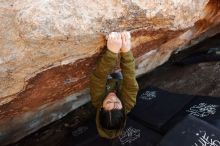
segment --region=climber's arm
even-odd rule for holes
[[[125,107],[125,109],[126,113],[130,112],[130,111],[134,106],[136,102],[136,99],[137,93],[139,89],[138,82],[137,84],[135,73],[135,63],[133,55],[131,51],[127,51],[129,52],[121,53],[121,66],[123,77],[123,79],[121,89],[121,98]]]
[[[117,56],[119,55],[108,50],[107,49],[105,53],[99,62],[98,63],[95,70],[94,71],[91,75],[90,78],[90,91],[91,99],[92,103],[96,108],[102,104],[104,94],[105,94],[106,83],[107,81],[107,77],[110,72],[116,64],[117,60]]]
[[[121,33],[122,42],[121,55],[121,63],[120,63],[122,71],[123,76],[122,85],[120,90],[121,96],[120,96],[125,108],[126,113],[130,112],[130,111],[134,106],[136,102],[136,98],[139,87],[135,77],[135,61],[133,55],[131,51],[131,37],[130,32],[126,32],[126,31]]]
[[[105,53],[101,59],[98,63],[95,70],[92,74],[90,78],[90,91],[91,99],[92,103],[96,108],[99,107],[103,100],[106,88],[107,77],[108,75],[115,65],[116,65],[119,51],[122,45],[121,35],[119,33],[113,32],[109,34],[107,42],[107,48],[108,48]]]

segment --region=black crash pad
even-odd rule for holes
[[[111,145],[110,141],[107,140],[103,138],[100,138],[96,129],[95,119],[93,119],[89,121],[74,129],[72,129],[70,137],[71,141],[68,141],[68,143],[65,143],[65,146],[91,146],[91,143],[95,143],[93,142],[96,141],[95,145],[98,146],[104,145],[108,146],[112,146]]]
[[[195,96],[195,99],[184,107],[181,112],[178,113],[169,123],[169,129],[173,125],[177,123],[186,116],[188,115],[192,115],[203,120],[204,120],[209,123],[220,129],[220,97],[201,96]]]
[[[134,119],[137,120],[144,125],[160,132],[164,132],[163,129],[164,125],[174,116],[180,111],[184,108],[184,106],[194,99],[194,96],[179,94],[172,93],[155,87],[147,87],[147,88],[140,90],[137,97],[137,101],[135,106],[132,110],[129,115],[130,116]]]
[[[116,139],[112,146],[156,146],[161,139],[161,135],[147,128],[135,121],[130,118],[128,118],[125,129],[124,128],[123,134]]]
[[[193,116],[189,115],[184,118],[184,120],[179,123],[171,130],[164,136],[159,145],[160,146],[220,146],[220,131],[219,129],[204,121]]]
[[[72,136],[71,140],[72,141],[67,144],[64,145],[67,146],[104,146],[128,146],[126,145],[133,146],[155,146],[160,141],[161,137],[161,135],[151,130],[146,128],[138,123],[129,118],[128,118],[125,129],[124,130],[122,135],[117,138],[111,140],[103,138],[100,137],[97,132],[96,128],[95,121],[91,121],[77,128],[72,131]]]

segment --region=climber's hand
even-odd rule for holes
[[[107,46],[108,50],[109,50],[114,53],[119,53],[121,46],[122,48],[122,43],[121,34],[116,32],[112,32],[108,35],[107,40]]]
[[[131,47],[131,37],[130,32],[126,31],[125,31],[121,33],[122,43],[122,47],[120,51],[121,52],[126,52],[130,51]]]

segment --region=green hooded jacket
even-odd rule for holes
[[[100,136],[105,138],[112,139],[120,135],[122,131],[116,130],[109,130],[102,128],[99,122],[99,112],[102,106],[102,103],[105,98],[109,92],[113,90],[117,87],[118,91],[118,95],[121,101],[126,115],[133,108],[136,102],[136,98],[139,87],[135,76],[135,63],[133,55],[131,51],[123,53],[120,53],[121,58],[120,63],[121,71],[123,76],[123,80],[118,80],[114,79],[108,80],[107,78],[115,66],[117,62],[118,56],[118,54],[112,52],[107,49],[100,61],[98,63],[95,70],[94,71],[91,75],[90,78],[90,92],[92,104],[94,105],[97,110],[96,115],[96,122],[97,130]],[[116,83],[118,83],[118,86],[116,86]]]

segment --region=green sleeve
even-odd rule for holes
[[[138,82],[137,84],[135,73],[135,63],[133,55],[131,51],[125,53],[121,53],[121,60],[120,64],[122,72],[123,78],[123,80],[121,86],[121,99],[125,107],[125,109],[126,113],[130,112],[130,111],[134,106],[136,102],[136,99],[137,93],[139,89]]]
[[[117,63],[118,55],[117,53],[114,53],[110,51],[107,49],[100,61],[98,63],[95,70],[93,72],[90,77],[90,92],[92,104],[97,108],[98,108],[103,100],[103,97],[105,93],[107,79],[108,75],[112,70],[116,64]]]

